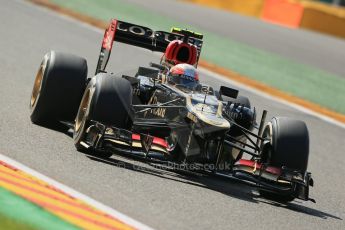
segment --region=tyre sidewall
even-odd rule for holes
[[[133,118],[132,99],[132,88],[127,80],[124,79],[111,74],[100,74],[95,77],[95,91],[93,95],[92,100],[89,116],[89,119],[95,120],[101,122],[105,124],[114,126],[118,128],[128,129],[130,122]]]
[[[46,67],[43,76],[40,94],[35,105],[31,109],[31,120],[38,123],[47,121],[47,122],[59,120],[73,121],[76,115],[83,92],[85,90],[85,86],[87,75],[87,63],[85,59],[73,55],[51,51],[44,57],[47,58]]]
[[[305,172],[307,169],[309,154],[309,137],[307,128],[304,122],[283,117],[276,117],[271,120],[272,130],[272,144],[271,142],[272,149],[271,164],[278,167],[284,166],[291,169],[299,170]]]

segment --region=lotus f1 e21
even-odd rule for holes
[[[256,113],[248,98],[240,95],[237,89],[226,86],[215,89],[200,82],[197,67],[203,43],[203,35],[189,30],[174,28],[170,32],[160,31],[113,19],[105,32],[95,75],[87,77],[87,64],[84,58],[68,54],[52,51],[46,54],[37,73],[30,102],[32,123],[44,125],[62,121],[72,123],[74,130],[74,142],[77,149],[99,157],[107,158],[115,154],[124,154],[128,156],[139,156],[146,160],[164,163],[169,162],[176,165],[195,166],[206,174],[211,174],[236,179],[257,187],[261,195],[267,198],[287,202],[296,198],[315,201],[309,197],[309,186],[313,185],[311,174],[307,170],[309,151],[309,139],[307,127],[304,122],[284,117],[274,117],[270,122],[265,122],[267,113],[264,109],[260,122],[256,123]],[[151,63],[120,74],[115,74],[105,71],[115,41],[163,53],[160,63]]]

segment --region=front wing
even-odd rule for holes
[[[286,168],[279,168],[261,164],[253,160],[241,159],[237,161],[226,170],[218,170],[217,165],[211,170],[203,165],[199,164],[183,166],[184,169],[196,169],[219,176],[237,180],[259,188],[259,189],[278,194],[289,195],[302,200],[315,202],[314,199],[309,198],[309,186],[313,186],[313,180],[310,172],[303,173]],[[91,121],[90,125],[86,132],[87,134],[85,140],[82,144],[84,147],[93,151],[110,151],[114,153],[124,153],[128,155],[141,157],[149,161],[153,160],[157,160],[164,165],[169,162],[169,167],[181,168],[181,164],[170,162],[175,158],[171,155],[172,149],[168,142],[164,139],[140,133],[134,133],[130,131],[106,125],[96,121]],[[154,125],[160,125],[156,123]]]

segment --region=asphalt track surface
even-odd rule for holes
[[[88,59],[90,76],[94,71],[103,34],[97,30],[57,15],[49,11],[21,1],[0,0],[0,52],[0,68],[1,74],[0,97],[0,152],[111,207],[137,220],[157,229],[266,229],[344,229],[345,207],[345,184],[343,178],[345,174],[344,137],[345,132],[343,128],[333,125],[284,105],[242,90],[241,93],[249,97],[260,113],[264,107],[270,111],[270,115],[288,116],[304,120],[309,127],[311,143],[309,169],[313,174],[315,185],[311,190],[311,195],[318,203],[295,201],[288,205],[278,204],[259,197],[253,188],[224,179],[188,175],[156,169],[140,162],[115,156],[107,163],[93,160],[75,150],[71,137],[66,133],[37,126],[30,123],[28,105],[35,74],[43,54],[52,49],[77,54]],[[114,48],[110,69],[119,72],[140,65],[146,65],[149,61],[157,60],[158,56],[140,49],[117,44]],[[215,87],[219,86],[222,82],[209,76],[200,76]]]

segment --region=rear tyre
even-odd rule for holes
[[[76,115],[83,92],[85,88],[87,73],[87,63],[85,59],[80,57],[69,54],[51,51],[45,55],[36,76],[31,96],[30,105],[31,114],[30,117],[32,122],[38,124],[47,124],[58,120],[73,121]]]
[[[263,133],[263,137],[268,139],[269,142],[264,143],[264,152],[263,153],[267,163],[271,166],[280,167],[284,166],[288,168],[300,171],[304,174],[307,169],[309,154],[309,136],[306,124],[302,121],[292,119],[283,117],[274,117],[266,126]],[[291,195],[287,195],[275,194],[261,190],[260,193],[263,197],[282,202],[289,202],[295,198]]]
[[[131,126],[132,108],[132,88],[130,84],[127,80],[110,75],[101,73],[92,78],[85,90],[76,118],[74,132],[74,142],[77,150],[82,151],[86,150],[82,143],[86,135],[86,130],[91,119],[107,125],[111,125],[120,128],[127,129]],[[96,152],[94,154],[104,158],[108,158],[113,154],[104,152]]]

